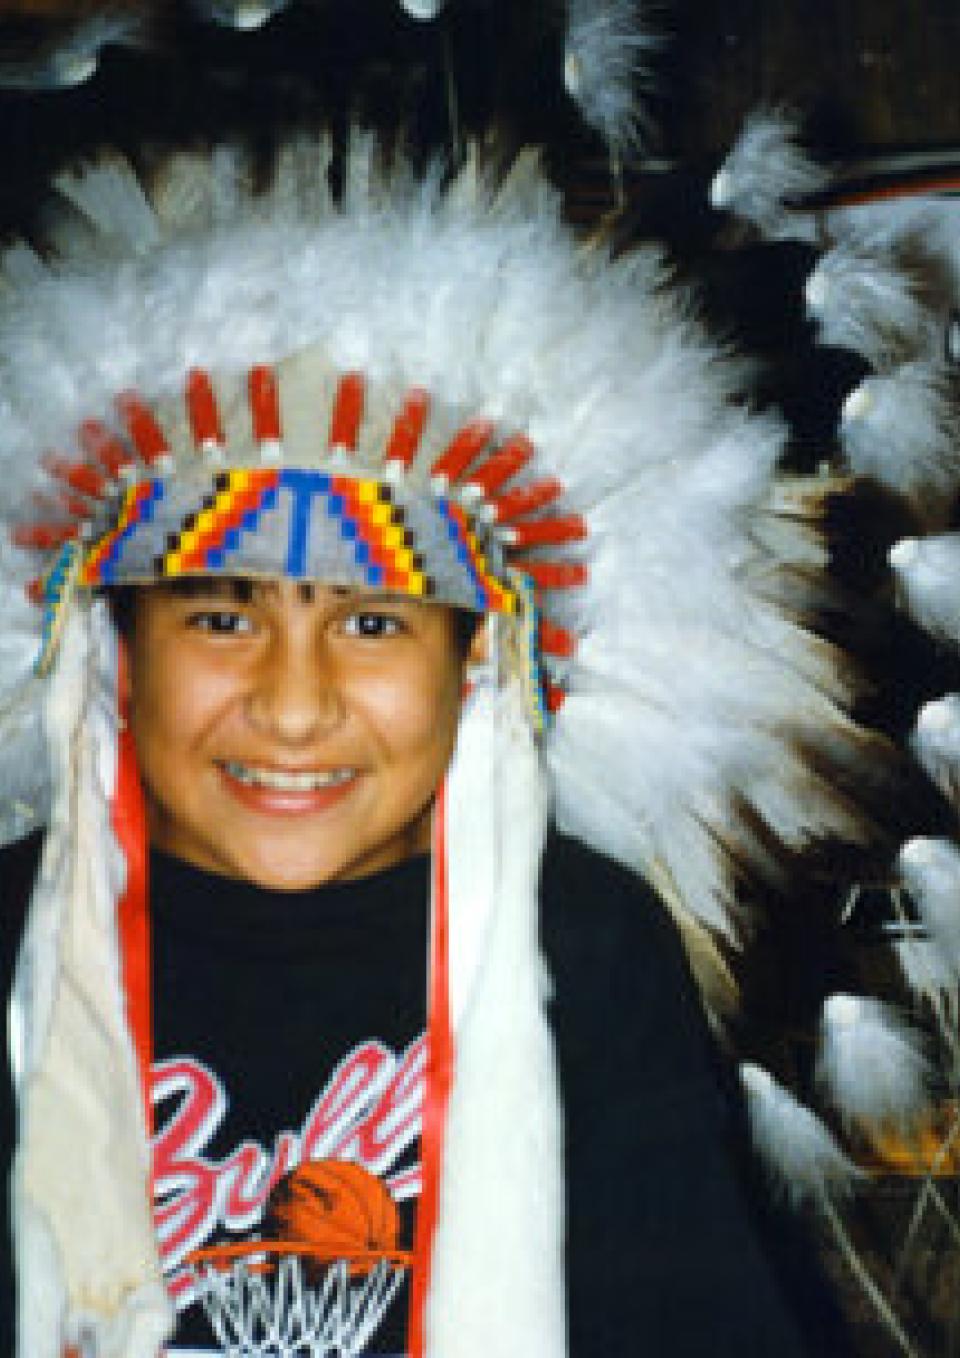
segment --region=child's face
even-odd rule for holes
[[[429,846],[432,797],[451,756],[459,715],[464,665],[451,609],[394,596],[282,580],[250,584],[226,579],[191,582],[188,595],[163,585],[139,590],[129,642],[130,718],[146,797],[151,843],[201,867],[279,889],[293,889],[366,875]]]

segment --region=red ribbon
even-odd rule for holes
[[[127,866],[125,889],[118,908],[118,933],[128,1023],[138,1064],[147,1134],[152,1142],[153,1120],[151,1094],[152,1038],[152,997],[151,934],[148,900],[147,841],[145,809],[133,738],[127,722],[129,688],[126,654],[121,643],[118,678],[120,728],[115,789],[111,811],[112,825]]]

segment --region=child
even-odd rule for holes
[[[753,587],[748,561],[775,560],[753,537],[751,516],[765,511],[781,430],[731,406],[732,380],[703,338],[661,290],[656,262],[579,256],[536,169],[522,158],[499,185],[471,163],[443,192],[356,144],[346,160],[342,205],[327,192],[328,144],[285,146],[269,194],[245,196],[242,165],[228,155],[172,159],[147,198],[127,167],[111,160],[59,182],[80,216],[51,270],[20,257],[30,303],[4,302],[12,355],[4,376],[9,504],[28,507],[37,482],[26,451],[74,442],[77,452],[46,460],[48,516],[17,527],[7,587],[33,551],[45,554],[43,649],[52,794],[40,868],[34,839],[6,852],[4,967],[12,972],[20,906],[37,874],[10,1010],[19,1143],[13,1166],[18,1358],[58,1358],[64,1345],[125,1358],[194,1353],[614,1354],[797,1354],[806,1351],[733,1165],[731,1107],[679,938],[710,1003],[729,985],[716,938],[731,891],[721,844],[775,766],[784,776],[770,800],[787,839],[833,819],[830,804],[804,805],[802,728],[832,721],[842,751],[854,729],[818,687],[828,663],[820,645]],[[7,786],[23,795],[36,680],[8,719]]]

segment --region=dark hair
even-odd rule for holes
[[[108,588],[104,591],[113,622],[122,638],[130,637],[135,620],[137,594],[142,589],[156,586],[127,584]],[[460,658],[466,658],[476,633],[482,622],[482,616],[464,609],[453,608],[454,641]],[[201,592],[207,587],[207,578],[202,576],[180,576],[165,582],[163,586],[180,595],[188,597]],[[237,602],[246,603],[252,598],[253,580],[241,577],[229,577],[232,581],[231,590]]]

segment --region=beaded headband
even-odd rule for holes
[[[432,404],[425,389],[408,390],[381,453],[363,438],[365,377],[353,371],[336,378],[327,440],[318,451],[286,437],[281,409],[285,365],[251,368],[245,382],[245,401],[233,401],[229,439],[217,392],[208,372],[193,368],[187,376],[182,406],[187,424],[179,429],[175,404],[153,407],[134,392],[123,393],[115,402],[120,431],[90,419],[78,429],[79,461],[49,456],[43,465],[61,489],[57,518],[15,527],[16,545],[57,554],[33,589],[45,609],[39,669],[46,669],[54,653],[65,610],[77,589],[152,582],[189,574],[284,577],[390,591],[475,612],[517,615],[525,633],[525,667],[537,728],[563,698],[557,685],[540,686],[539,652],[567,658],[574,648],[573,635],[541,615],[541,591],[582,585],[587,573],[583,561],[556,559],[549,553],[586,537],[582,516],[544,512],[564,495],[555,477],[512,484],[535,455],[525,435],[499,436],[493,422],[478,418],[458,425],[426,469],[415,465]],[[298,401],[312,359],[298,355],[292,400]]]

